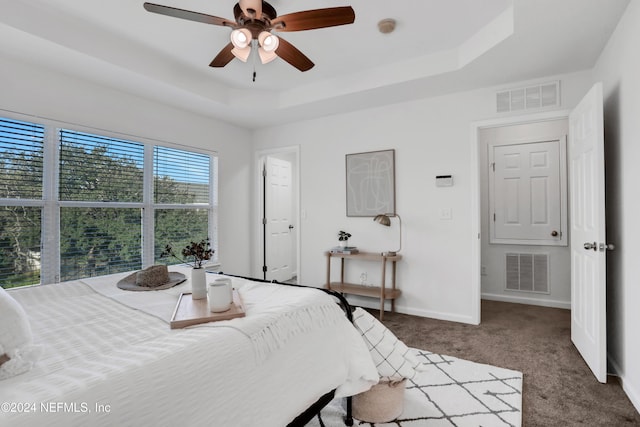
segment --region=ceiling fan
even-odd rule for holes
[[[348,6],[301,11],[279,16],[274,8],[267,2],[260,0],[240,0],[233,8],[235,21],[215,16],[151,3],[144,3],[144,7],[147,11],[173,17],[214,25],[229,27],[233,29],[231,33],[231,42],[222,49],[209,65],[213,67],[224,67],[235,57],[246,63],[253,45],[257,50],[262,63],[267,63],[279,57],[301,71],[307,71],[315,65],[311,60],[289,42],[273,34],[272,31],[285,32],[302,31],[351,24],[355,21],[355,13],[352,7]]]

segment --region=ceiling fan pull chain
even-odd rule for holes
[[[255,82],[256,80],[257,73],[256,71],[256,67],[255,54],[254,56],[253,62],[253,66],[252,81]]]
[[[252,39],[252,53],[253,73],[253,77],[252,81],[255,82],[257,74],[256,70],[256,66],[258,54],[258,50],[259,46],[258,45],[258,41],[254,39],[253,41]]]

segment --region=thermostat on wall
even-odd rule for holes
[[[436,186],[439,187],[444,187],[453,186],[453,179],[452,175],[440,175],[436,176]]]

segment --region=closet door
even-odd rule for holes
[[[562,176],[566,177],[564,165],[562,161],[564,152],[564,139],[530,141],[525,143],[495,144],[489,146],[490,170],[490,187],[489,191],[491,214],[490,221],[491,243],[539,245],[551,245],[563,243],[563,223],[562,219],[564,212],[562,191],[563,187]]]

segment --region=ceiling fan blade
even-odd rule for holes
[[[200,13],[166,6],[145,2],[143,6],[147,11],[167,16],[179,18],[192,21],[221,26],[236,27],[238,23],[219,17]]]
[[[291,65],[303,72],[307,71],[313,67],[314,63],[299,50],[290,43],[283,39],[279,37],[279,44],[275,51],[276,54],[282,59],[287,62]]]
[[[262,14],[262,0],[239,0],[239,5],[242,10],[246,16],[250,17],[254,17],[261,20]]]
[[[232,43],[229,43],[222,49],[209,65],[211,67],[223,67],[225,66],[236,57],[230,52],[234,47]]]
[[[355,12],[351,6],[339,7],[302,11],[280,16],[271,21],[271,25],[274,30],[283,32],[300,31],[350,24],[354,23],[355,19]]]

